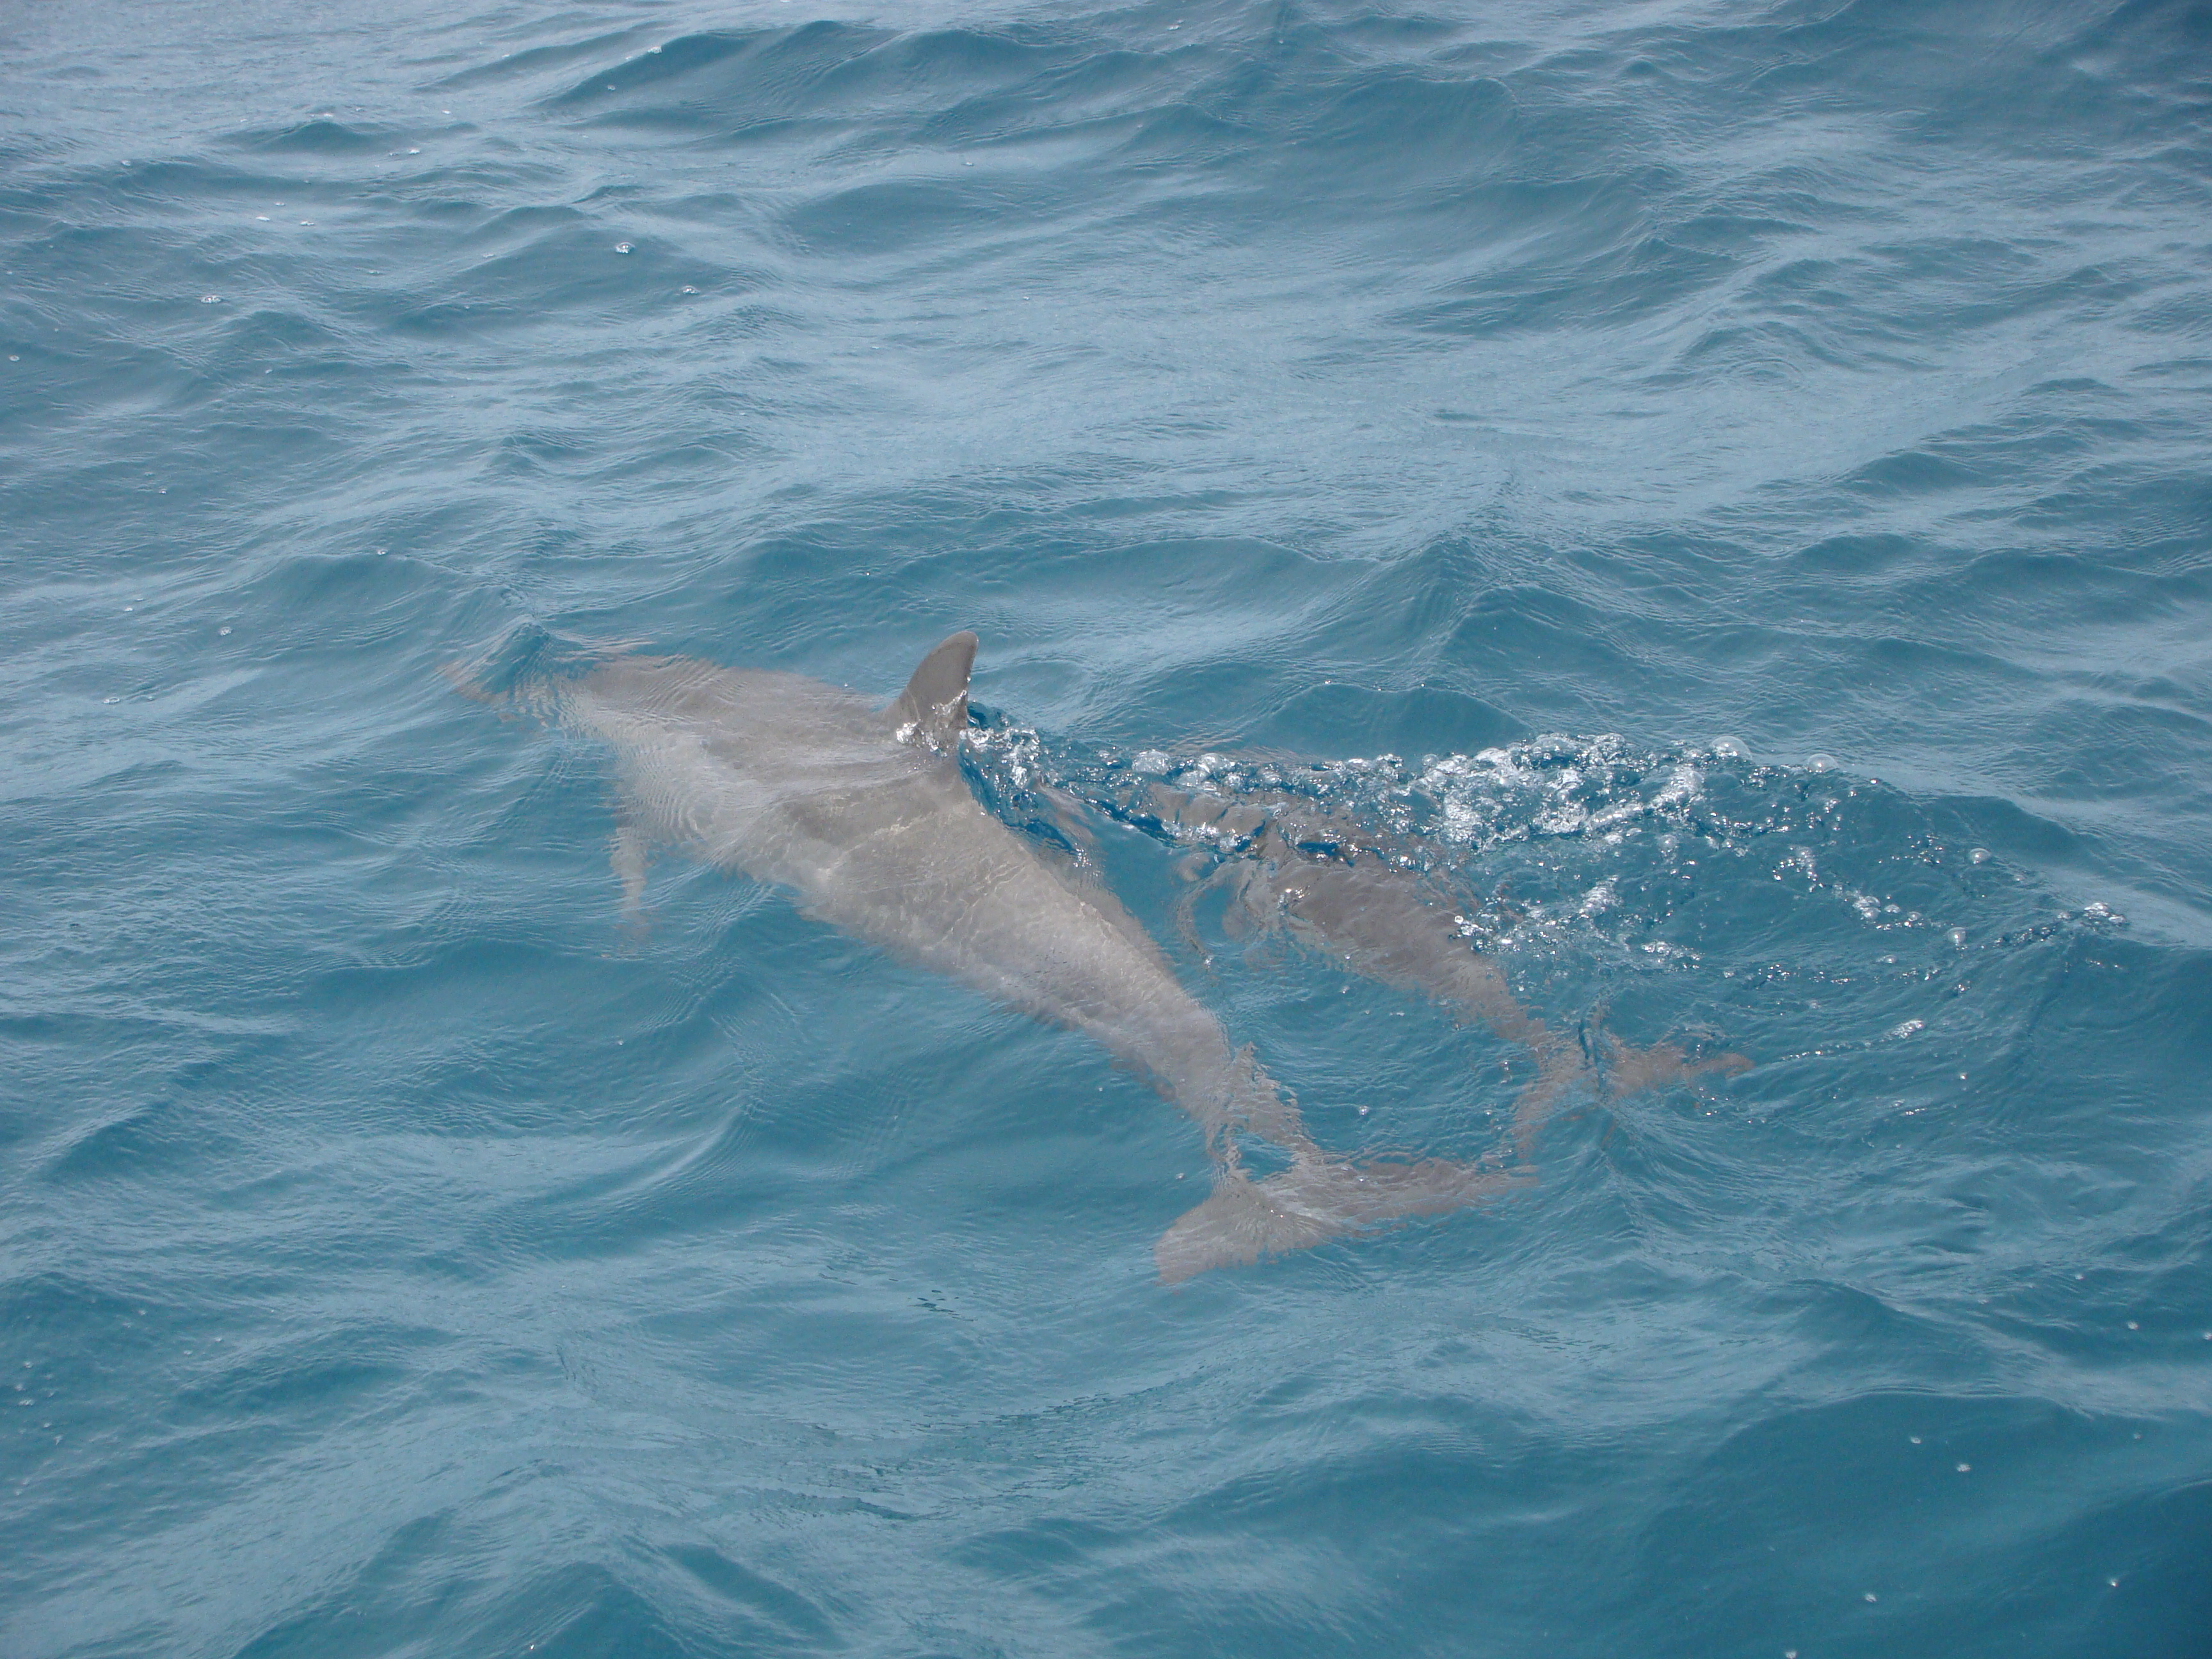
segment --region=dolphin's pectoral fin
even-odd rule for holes
[[[648,867],[648,846],[644,835],[626,820],[618,822],[612,838],[610,862],[623,887],[623,914],[626,932],[634,939],[643,935],[645,921],[644,898]]]
[[[927,654],[890,712],[892,726],[902,741],[915,742],[941,753],[954,750],[968,722],[968,692],[978,640],[973,632],[963,631],[950,636]]]
[[[1224,1168],[1209,1198],[1178,1218],[1154,1245],[1155,1260],[1161,1281],[1173,1285],[1209,1268],[1253,1265],[1261,1260],[1346,1236],[1363,1233],[1420,1216],[1446,1213],[1533,1182],[1528,1174],[1431,1159],[1416,1163],[1358,1163],[1316,1157],[1257,1182],[1234,1167]]]

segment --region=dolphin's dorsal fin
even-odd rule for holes
[[[968,722],[967,702],[969,684],[979,639],[974,633],[963,630],[946,638],[925,657],[890,712],[893,726],[899,738],[945,753],[956,747]]]

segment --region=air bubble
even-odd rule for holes
[[[220,302],[221,295],[209,294],[200,296],[200,303],[206,304],[215,304]]]
[[[1730,736],[1723,735],[1714,738],[1711,741],[1711,747],[1712,753],[1717,757],[1737,758],[1744,757],[1747,752],[1739,739]]]
[[[217,629],[219,636],[229,636],[233,631],[232,628],[227,624]]]
[[[1808,757],[1807,763],[1809,769],[1815,772],[1826,772],[1837,769],[1838,763],[1834,757],[1823,752],[1816,752]]]
[[[633,250],[633,244],[628,241],[623,241],[615,245],[614,251],[618,254],[629,254]]]

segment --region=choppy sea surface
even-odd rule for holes
[[[2198,1656],[2212,1644],[2212,12],[2190,0],[1418,4],[274,3],[130,1],[0,12],[0,1645],[10,1656]],[[440,667],[519,639],[793,671],[890,697],[930,644],[963,626],[982,636],[966,768],[981,799],[1026,830],[1041,791],[1088,804],[1106,878],[1333,1149],[1481,1156],[1512,1109],[1510,1045],[1280,939],[1237,938],[1203,875],[1224,850],[1111,805],[1139,775],[1228,797],[1282,783],[1419,853],[1529,1007],[1559,1028],[1743,1054],[1752,1070],[1580,1103],[1544,1127],[1538,1183],[1490,1205],[1163,1288],[1151,1247],[1206,1179],[1196,1130],[1097,1048],[872,952],[746,877],[662,860],[635,931],[609,867],[610,761],[586,741],[458,697]]]

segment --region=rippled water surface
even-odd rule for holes
[[[863,3],[133,3],[0,14],[0,1647],[27,1659],[100,1656],[2199,1656],[2212,1638],[2212,14],[2190,0],[1474,5]],[[744,875],[659,860],[633,927],[609,864],[611,758],[585,737],[455,696],[441,665],[646,648],[894,693],[932,643],[980,633],[968,780],[1046,858],[1079,848],[1336,1152],[1494,1156],[1526,1071],[1513,1044],[1261,927],[1233,901],[1241,846],[1160,800],[1301,804],[1443,894],[1528,1009],[1601,1059],[1614,1042],[1747,1055],[1744,1073],[1574,1101],[1541,1127],[1532,1183],[1495,1202],[1163,1288],[1151,1248],[1207,1180],[1198,1132],[1097,1047],[871,950]]]

